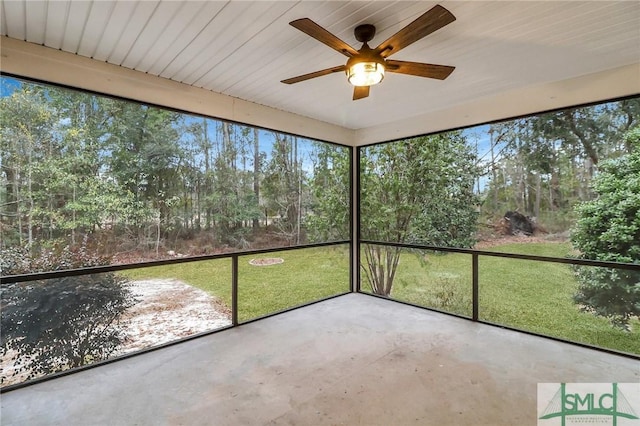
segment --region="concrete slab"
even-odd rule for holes
[[[634,360],[464,320],[359,294],[351,294],[192,341],[7,393],[1,396],[1,421],[3,425],[468,425],[536,425],[537,382],[640,382],[640,363]]]

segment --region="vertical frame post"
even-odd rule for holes
[[[238,318],[238,259],[238,255],[233,255],[231,259],[232,261],[232,269],[231,273],[232,283],[232,325],[235,326],[239,325]]]
[[[361,292],[361,274],[360,270],[361,258],[361,242],[361,218],[360,202],[361,196],[361,170],[360,166],[361,162],[361,147],[354,147],[353,150],[354,155],[352,157],[353,179],[354,185],[352,198],[354,215],[352,216],[352,220],[354,231],[352,235],[353,247],[352,277],[355,281],[355,287],[353,291],[357,292]]]
[[[477,253],[473,253],[472,256],[472,321],[478,321],[479,317],[479,287],[478,283],[479,279],[479,263],[478,259],[479,257]]]

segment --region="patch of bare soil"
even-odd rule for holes
[[[206,292],[174,279],[150,279],[131,282],[131,289],[138,302],[121,317],[121,328],[126,338],[118,353],[121,354],[157,345],[206,331],[230,325],[231,321],[231,312],[223,303]]]
[[[555,238],[552,236],[547,235],[541,236],[533,236],[516,235],[512,236],[501,236],[494,238],[487,238],[477,242],[473,249],[486,249],[505,244],[516,243],[562,243],[567,241],[566,238]]]
[[[280,264],[284,262],[284,259],[280,258],[257,258],[249,260],[249,264],[250,264],[254,266],[265,266],[277,264]]]

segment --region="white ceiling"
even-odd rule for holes
[[[106,62],[351,129],[373,128],[523,88],[575,78],[640,62],[640,1],[541,1],[533,2],[511,1],[228,1],[25,1],[3,0],[0,9],[2,35]],[[363,23],[375,24],[378,33],[370,44],[374,47],[436,4],[441,4],[456,16],[456,21],[399,52],[393,59],[451,65],[457,68],[445,82],[389,73],[381,85],[372,87],[370,98],[352,102],[352,89],[341,72],[292,85],[281,84],[279,80],[346,63],[347,58],[287,24],[294,19],[308,17],[356,48],[360,47],[353,35],[353,27]]]

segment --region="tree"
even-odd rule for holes
[[[38,163],[51,152],[56,143],[54,132],[56,117],[55,111],[48,105],[43,92],[36,87],[27,87],[16,91],[10,96],[0,98],[0,158],[0,178],[3,182],[4,190],[0,199],[0,230],[4,240],[0,243],[17,241],[20,245],[24,243],[26,229],[26,244],[32,244],[38,235],[34,235],[38,227],[33,214],[37,207],[35,197],[38,185],[34,175]]]
[[[617,159],[601,162],[599,173],[592,182],[593,189],[597,196],[594,200],[583,203],[577,207],[578,220],[572,232],[571,239],[575,248],[581,252],[579,258],[640,264],[640,127],[635,127],[625,136],[625,146],[633,147],[630,153]],[[630,317],[640,315],[640,271],[581,266],[576,268],[579,285],[574,301],[584,310],[610,319],[614,326],[628,329]]]
[[[309,242],[319,242],[345,240],[350,238],[350,207],[351,158],[346,148],[319,142],[314,142],[312,159],[313,165],[313,175],[309,185],[311,194],[310,211],[305,218],[304,224],[308,234]]]
[[[477,199],[473,192],[474,183],[478,173],[474,153],[460,132],[449,132],[443,134],[372,146],[365,148],[361,160],[361,229],[363,238],[385,242],[407,242],[454,247],[471,247],[477,219]],[[388,297],[391,293],[401,249],[382,245],[367,245],[364,249],[365,260],[362,264],[364,274],[373,292]]]
[[[574,207],[578,202],[591,200],[596,195],[591,192],[590,182],[597,172],[600,161],[621,156],[629,152],[629,147],[625,145],[623,136],[628,130],[636,125],[640,111],[640,99],[636,98],[542,114],[491,125],[489,131],[492,138],[490,149],[491,161],[485,161],[486,173],[491,175],[483,207],[485,215],[501,217],[507,210],[517,210],[521,213],[536,217],[542,228],[552,232],[563,233],[574,221]]]
[[[0,324],[2,331],[0,338],[0,356],[11,359],[16,369],[13,374],[26,373],[29,378],[40,376],[106,359],[116,351],[123,339],[118,323],[124,311],[135,303],[126,279],[111,273],[103,273],[41,280],[3,285],[0,303],[1,307]],[[33,258],[26,249],[17,248],[1,251],[1,266],[4,274],[17,274],[42,270],[52,270],[105,264],[107,260],[91,255],[85,241],[79,249],[65,248],[59,251],[49,251]]]
[[[298,244],[301,240],[301,231],[300,226],[302,211],[302,201],[303,193],[306,189],[306,177],[301,165],[298,149],[298,137],[273,132],[274,144],[270,159],[265,168],[265,174],[262,186],[262,193],[265,197],[267,210],[272,214],[276,214],[277,218],[274,223],[277,227],[280,235],[292,244]]]
[[[254,182],[250,175],[248,163],[249,145],[252,133],[248,127],[222,122],[219,127],[219,137],[216,141],[217,147],[212,172],[212,187],[210,192],[205,196],[205,200],[211,205],[210,209],[214,215],[218,241],[238,247],[246,247],[248,243],[245,238],[248,234],[249,229],[244,226],[260,216],[259,201],[255,196]]]
[[[253,178],[252,187],[254,196],[256,203],[259,203],[260,197],[260,178],[261,162],[260,157],[259,136],[259,132],[258,128],[253,128]],[[259,228],[259,217],[257,214],[252,220],[252,227],[255,233]]]

